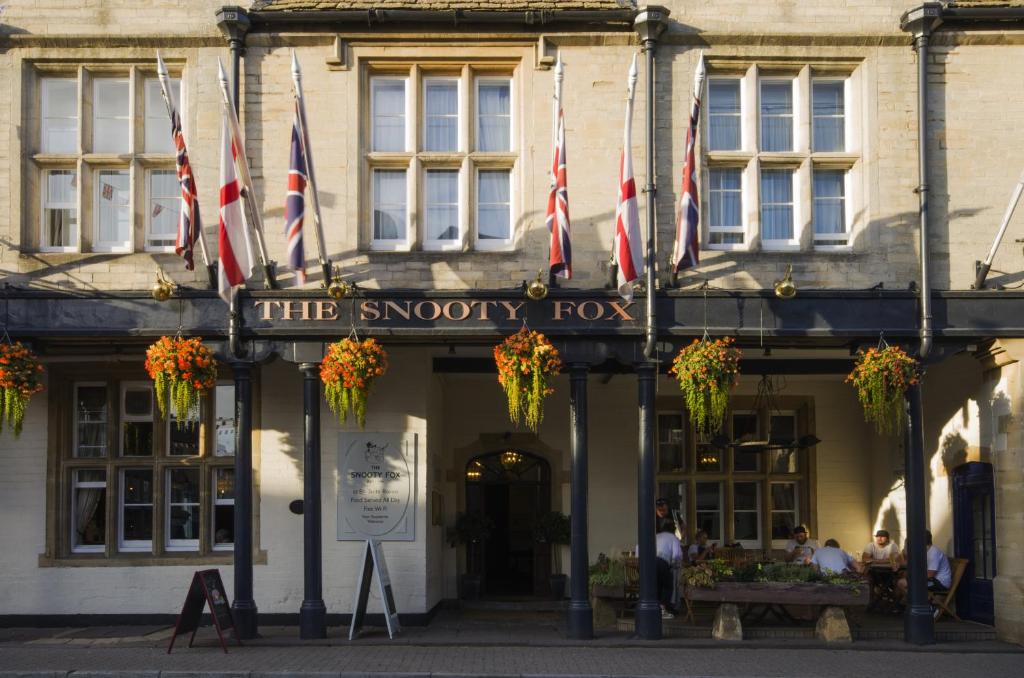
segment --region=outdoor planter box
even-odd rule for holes
[[[624,598],[624,585],[611,586],[596,584],[592,584],[591,595],[596,598],[610,598],[620,600]]]
[[[842,586],[819,583],[759,582],[718,582],[714,589],[686,586],[685,595],[690,601],[703,601],[725,603],[748,603],[794,605],[855,606],[865,606],[869,603],[870,583],[866,581],[857,590]]]

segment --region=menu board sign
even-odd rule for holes
[[[417,444],[417,434],[402,432],[343,432],[340,437],[340,446],[338,456],[338,540],[414,541],[415,535]]]

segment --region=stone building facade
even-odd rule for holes
[[[640,47],[628,0],[411,2],[260,0],[245,8],[222,8],[220,1],[11,1],[0,18],[0,275],[6,332],[33,345],[47,366],[48,389],[33,399],[21,438],[0,433],[0,507],[24,520],[5,522],[0,588],[8,615],[173,615],[190,571],[218,564],[231,581],[230,543],[216,536],[231,500],[217,487],[231,468],[230,445],[218,455],[220,437],[231,438],[231,372],[223,374],[223,403],[211,397],[194,454],[175,455],[172,436],[153,414],[141,361],[147,341],[178,326],[215,342],[227,339],[227,307],[208,289],[207,270],[188,271],[168,247],[166,210],[176,207],[166,115],[155,84],[158,50],[175,78],[211,256],[215,257],[222,106],[217,61],[232,66],[226,31],[243,24],[239,113],[271,260],[279,261],[279,291],[264,291],[259,273],[242,296],[244,339],[277,343],[254,369],[253,450],[255,595],[261,614],[293,615],[303,599],[301,538],[288,502],[302,495],[302,374],[278,346],[328,341],[356,330],[379,337],[391,351],[391,370],[373,394],[367,430],[415,435],[412,538],[386,544],[399,610],[424,617],[456,593],[467,550],[451,538],[456,513],[474,509],[468,465],[511,449],[541,461],[540,501],[503,504],[503,511],[571,510],[569,379],[561,376],[537,435],[509,425],[494,377],[478,368],[494,343],[526,319],[563,342],[600,343],[590,363],[590,559],[637,541],[636,389],[632,371],[643,333],[642,301],[613,321],[608,277],[627,72]],[[712,526],[719,541],[780,549],[784,527],[798,522],[856,552],[880,526],[906,538],[903,440],[878,436],[862,422],[856,398],[843,380],[852,352],[881,340],[917,347],[920,250],[917,57],[900,18],[918,6],[903,0],[664,1],[670,18],[657,46],[653,103],[661,361],[704,331],[737,336],[751,361],[734,399],[730,426],[783,427],[821,441],[786,458],[702,460],[676,387],[663,368],[657,380],[658,486],[690,526]],[[928,524],[943,551],[958,551],[957,477],[972,462],[991,471],[995,506],[972,562],[995,561],[973,571],[1000,638],[1024,643],[1021,398],[1018,252],[1007,242],[993,261],[990,290],[970,290],[1023,162],[1013,140],[1024,109],[1015,66],[1023,44],[1014,1],[927,4],[942,20],[930,34],[927,86],[930,287],[936,303],[936,351],[923,385]],[[284,266],[283,210],[293,109],[292,54],[300,61],[323,213],[326,254],[362,297],[334,307],[341,320],[316,322],[308,305],[327,300],[317,273],[302,287]],[[526,306],[519,288],[547,266],[552,65],[562,58],[574,272],[541,306]],[[701,265],[670,286],[668,277],[695,66],[702,50],[708,73],[700,131]],[[360,544],[337,539],[337,455],[357,428],[334,421],[323,408],[324,599],[331,614],[350,612]],[[471,325],[430,316],[405,325],[411,304],[425,299],[437,305],[462,299],[523,310]],[[103,535],[83,545],[75,534],[76,504],[98,487],[105,491]],[[648,107],[642,61],[631,140],[638,187],[647,184],[644,136]],[[529,561],[518,573],[540,581],[548,555],[519,534],[503,546]],[[80,452],[85,407],[109,434],[109,445],[95,456]],[[147,459],[127,454],[123,433],[142,420],[155,441]],[[170,517],[186,505],[200,516],[196,538],[175,539]],[[181,288],[165,306],[148,298],[158,268]],[[770,293],[790,265],[798,296],[781,302]],[[761,373],[786,389],[772,402],[758,396]],[[452,132],[452,146],[430,149],[429,124]],[[433,230],[434,207],[455,214],[451,233]],[[577,317],[564,333],[552,318],[557,301]],[[154,492],[132,502],[125,488],[146,477]],[[195,480],[196,496],[175,502],[174,483]],[[451,107],[428,121],[428,89]],[[587,300],[604,304],[600,321],[579,310]],[[130,514],[150,527],[130,536],[124,527]],[[431,203],[428,182],[455,194]],[[383,218],[398,211],[398,225],[384,238]],[[306,257],[316,272],[313,239],[307,234]],[[377,302],[375,316],[356,303]]]

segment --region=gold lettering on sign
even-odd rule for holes
[[[635,303],[632,301],[627,302],[623,305],[616,301],[611,301],[609,304],[613,312],[613,316],[609,317],[608,320],[612,320],[618,318],[628,321],[632,321],[635,319],[626,311]]]
[[[365,301],[361,303],[360,310],[360,319],[365,321],[376,320],[380,318],[381,314],[376,301]]]
[[[577,308],[577,315],[581,318],[588,321],[592,321],[600,319],[604,314],[604,308],[599,302],[590,300],[590,301],[581,302]],[[590,307],[594,308],[594,313],[590,314],[585,310]]]
[[[519,302],[513,305],[512,303],[505,301],[501,301],[500,303],[506,310],[508,314],[507,320],[511,321],[518,320],[519,318],[518,314],[525,304],[525,302]]]
[[[470,305],[462,301],[452,301],[445,304],[443,308],[443,315],[447,320],[460,321],[466,320],[471,315],[472,311]],[[457,307],[458,311],[458,316],[452,309]]]
[[[480,312],[478,318],[478,319],[482,321],[490,320],[488,313],[489,307],[495,306],[497,302],[493,301],[470,301],[470,307],[479,305]]]
[[[273,306],[278,304],[281,302],[265,300],[258,300],[254,302],[257,309],[257,311],[262,304],[262,315],[260,316],[262,320],[268,321],[272,320],[271,313]]]
[[[338,307],[336,302],[318,301],[316,304],[315,319],[319,321],[328,320],[334,320],[338,319]]]
[[[570,314],[575,310],[575,302],[563,301],[554,301],[554,309],[553,320],[558,321],[563,320],[565,315]]]
[[[442,312],[441,306],[435,302],[431,301],[423,301],[416,304],[414,311],[416,317],[423,320],[433,321],[438,319],[441,316]],[[430,316],[424,315],[423,308],[427,306],[432,307],[432,311]]]
[[[306,301],[298,302],[288,301],[280,302],[283,310],[282,315],[282,320],[293,320],[293,314],[297,312],[302,312],[299,319],[304,320],[310,320],[309,310],[310,302]]]
[[[384,301],[384,320],[390,320],[391,318],[389,311],[393,309],[397,315],[406,320],[410,320],[411,316],[410,312],[411,302],[405,302],[405,308],[403,309],[398,303],[391,301]]]

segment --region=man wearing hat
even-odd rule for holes
[[[890,535],[888,531],[883,529],[876,530],[874,541],[865,547],[862,556],[862,561],[865,566],[871,565],[873,563],[895,563],[899,558],[899,550],[896,544],[890,540]]]
[[[813,554],[820,548],[817,541],[809,538],[807,530],[804,525],[797,525],[793,530],[792,537],[787,543],[785,547],[785,558],[787,562],[795,562],[799,564],[810,564]]]

